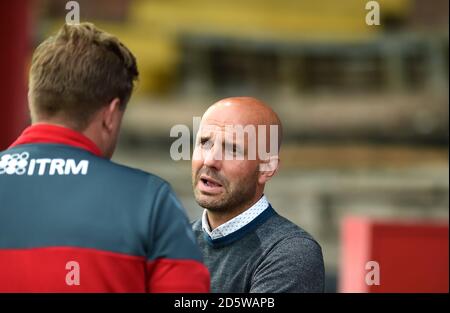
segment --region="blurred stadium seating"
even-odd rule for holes
[[[274,207],[312,233],[322,245],[327,269],[327,291],[337,291],[342,245],[340,234],[342,222],[347,216],[406,221],[412,220],[448,222],[449,187],[448,158],[449,123],[448,118],[448,0],[379,0],[381,11],[381,26],[368,26],[365,22],[365,0],[234,0],[222,1],[196,0],[79,0],[82,21],[89,21],[118,36],[136,54],[141,74],[137,92],[128,110],[116,160],[162,175],[172,184],[187,208],[191,218],[198,218],[201,211],[193,199],[190,184],[190,165],[188,161],[175,162],[170,159],[169,148],[174,138],[169,137],[170,128],[177,124],[192,125],[192,116],[200,116],[205,108],[220,98],[233,95],[251,95],[263,99],[274,107],[284,121],[286,138],[282,153],[282,169],[268,187],[267,194]],[[67,13],[64,0],[34,0],[31,5],[31,48],[61,26]]]

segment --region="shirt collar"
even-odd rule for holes
[[[207,216],[207,210],[205,209],[202,216],[202,227],[204,231],[208,234],[210,238],[214,240],[228,235],[240,229],[252,221],[264,211],[269,207],[269,203],[264,194],[254,205],[237,216],[223,224],[211,231]]]
[[[41,143],[45,143],[62,144],[80,148],[88,151],[97,156],[102,157],[102,153],[96,144],[87,137],[76,131],[66,127],[50,124],[35,124],[35,125],[28,126],[9,148],[24,144]]]

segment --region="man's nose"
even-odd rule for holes
[[[218,150],[215,145],[211,149],[206,152],[205,151],[204,160],[204,165],[217,170],[220,170],[222,163],[222,154],[219,148]]]

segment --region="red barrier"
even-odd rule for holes
[[[28,41],[28,24],[29,16],[28,12],[30,1],[24,0],[16,0],[14,1],[0,1],[0,39],[1,43],[0,56],[0,67],[1,71],[0,80],[0,94],[2,98],[0,102],[0,151],[8,147],[20,133],[27,124],[28,118],[26,100],[26,64],[29,50]]]
[[[448,220],[442,223],[410,222],[395,222],[377,221],[361,218],[348,218],[344,221],[341,235],[342,245],[339,291],[344,292],[442,292],[449,293],[449,235]],[[378,263],[367,263],[373,261]]]

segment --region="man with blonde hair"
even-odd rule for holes
[[[87,23],[76,25],[64,25],[58,33],[44,41],[34,52],[29,79],[29,105],[32,123],[6,151],[0,152],[0,292],[207,292],[209,288],[209,273],[204,265],[182,206],[168,183],[154,175],[113,163],[109,160],[114,151],[126,105],[130,98],[138,72],[135,57],[117,38]]]

